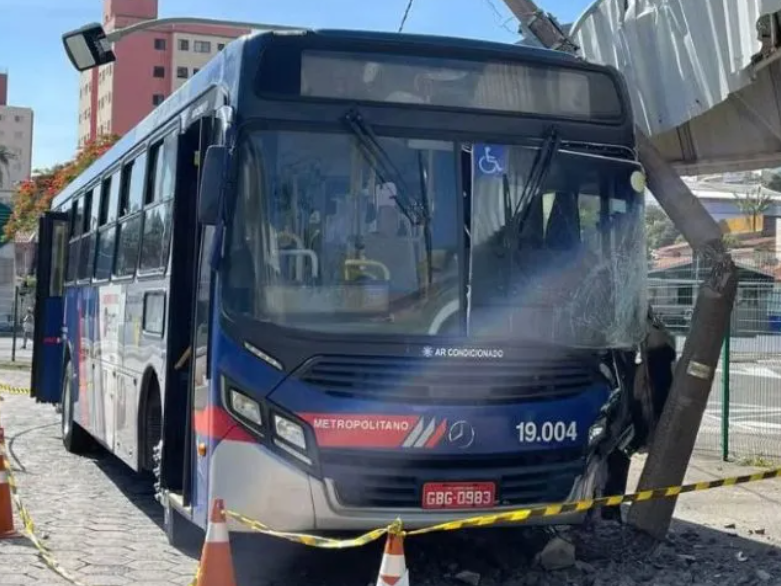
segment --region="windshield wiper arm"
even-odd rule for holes
[[[510,217],[506,219],[505,232],[506,230],[505,245],[510,248],[510,257],[512,258],[517,247],[522,226],[531,204],[539,196],[560,146],[560,140],[556,128],[551,127],[534,159],[525,183],[523,191]],[[505,210],[509,211],[511,206],[509,202],[509,182],[505,173],[503,179],[503,184],[505,200]]]
[[[520,221],[525,214],[529,204],[539,196],[539,192],[544,184],[556,155],[560,147],[560,139],[557,131],[555,127],[551,127],[534,159],[521,196],[516,206],[512,219],[517,230],[520,226]]]
[[[410,199],[408,195],[410,191],[402,176],[387,153],[379,142],[371,127],[357,110],[353,109],[345,113],[344,120],[347,127],[355,138],[363,155],[376,172],[383,183],[393,182],[397,187],[397,194],[393,197],[402,212],[413,225],[425,224],[426,220],[425,208],[421,203]]]
[[[433,281],[433,271],[432,262],[433,250],[432,237],[430,223],[430,203],[428,187],[428,182],[423,162],[423,157],[421,151],[418,151],[418,165],[421,194],[421,203],[423,216],[424,241],[426,260],[427,282],[430,287]]]

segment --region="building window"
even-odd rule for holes
[[[158,78],[165,78],[165,67],[161,66],[154,66],[153,71],[153,77]]]
[[[189,51],[189,40],[187,39],[180,39],[179,42],[179,50],[184,51]]]
[[[152,102],[154,106],[158,106],[163,102],[165,98],[164,95],[160,94],[154,94],[152,98]]]
[[[199,72],[199,68],[193,68],[193,75],[197,74]]]
[[[194,51],[198,53],[210,53],[212,49],[211,48],[211,42],[207,41],[194,41],[193,46]]]
[[[166,49],[166,40],[162,38],[157,38],[155,39],[154,40],[154,46],[155,50],[161,51],[165,51]]]
[[[224,43],[220,43],[217,45],[218,51],[220,51],[224,50],[226,45]]]
[[[22,116],[16,115],[15,114],[14,121],[17,123],[21,123],[22,121]]]
[[[186,67],[177,67],[177,77],[180,79],[187,79],[188,77],[188,68]]]

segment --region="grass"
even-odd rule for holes
[[[30,361],[20,361],[0,360],[0,369],[5,370],[20,370],[22,371],[30,369],[31,365]]]
[[[745,457],[739,460],[738,463],[743,466],[748,466],[762,468],[771,468],[775,467],[775,463],[764,456],[758,455],[757,456]]]

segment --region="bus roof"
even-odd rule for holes
[[[264,43],[275,38],[300,38],[302,42],[363,42],[380,45],[387,44],[403,44],[407,46],[434,49],[454,49],[460,52],[474,52],[478,54],[542,60],[552,64],[559,63],[563,64],[584,63],[580,59],[564,52],[521,45],[444,36],[337,29],[324,29],[290,32],[259,31],[239,38],[230,43],[205,66],[127,133],[110,149],[54,198],[51,206],[55,209],[66,203],[76,194],[117,163],[138,144],[160,127],[170,122],[193,100],[207,92],[212,88],[221,86],[232,93],[236,91],[239,79],[238,69],[245,46],[249,45],[252,52],[259,51]]]
[[[300,36],[347,41],[351,40],[395,44],[402,43],[412,46],[418,45],[433,48],[465,50],[473,50],[477,52],[488,52],[501,53],[509,56],[544,59],[550,61],[565,63],[583,63],[582,59],[568,53],[539,47],[440,35],[430,35],[342,29],[320,29],[305,32]],[[283,36],[290,36],[289,32]]]

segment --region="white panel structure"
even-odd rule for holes
[[[781,0],[598,0],[572,26],[570,34],[587,60],[616,66],[626,76],[638,126],[651,136],[666,158],[683,174],[701,174],[781,165],[781,112],[776,87],[781,91],[781,66],[778,59],[781,36],[778,13],[781,9]]]

